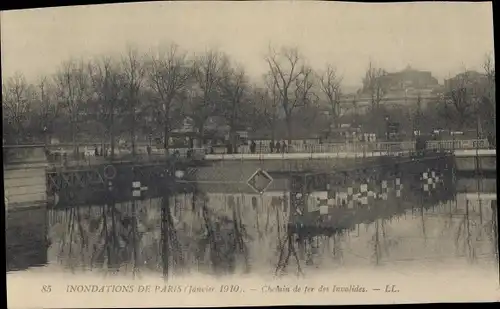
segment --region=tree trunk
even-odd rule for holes
[[[232,120],[230,125],[229,138],[231,146],[232,153],[238,153],[237,140],[236,136],[234,120]]]
[[[112,127],[111,131],[112,129],[111,136],[111,151],[110,149],[111,154],[109,155],[111,155],[111,159],[113,160],[115,156],[115,141],[114,134],[114,130]]]
[[[170,141],[170,130],[168,121],[167,119],[164,128],[164,143],[165,155],[167,156],[169,155]]]
[[[76,142],[75,125],[75,121],[74,119],[70,119],[71,124],[70,125],[70,129],[71,141],[73,145],[73,156],[76,158],[78,154],[78,150]]]
[[[201,148],[203,148],[204,144],[204,124],[199,124],[198,127],[198,132],[200,136]]]
[[[135,132],[136,128],[135,127],[135,103],[132,108],[132,116],[131,133],[131,140],[132,152],[132,156],[135,157],[136,152],[135,135],[136,135]]]
[[[286,120],[288,140],[288,145],[290,145],[292,140],[292,122],[291,115],[286,115]]]
[[[113,160],[115,156],[115,149],[114,122],[114,103],[112,100],[111,106],[110,125],[110,135],[111,159]]]
[[[132,125],[131,134],[131,140],[132,152],[132,156],[136,157],[135,156],[136,152],[135,135],[135,130],[134,125]]]
[[[164,129],[164,147],[168,152],[169,144],[169,133],[168,124],[165,124]]]
[[[327,135],[328,140],[331,137],[332,133],[332,126],[333,128],[336,122],[332,119],[329,124]]]
[[[165,123],[164,128],[164,147],[167,154],[168,154],[170,137],[171,126],[170,125],[170,104],[165,104],[165,113],[164,118]]]

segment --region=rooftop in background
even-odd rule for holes
[[[458,84],[467,85],[479,85],[487,82],[487,78],[486,74],[482,73],[472,70],[467,70],[463,72],[462,72],[451,78],[447,79],[445,79],[444,83],[444,87],[445,89],[449,89],[453,87]]]
[[[414,69],[409,64],[404,70],[397,72],[390,72],[385,74],[382,78],[382,86],[387,92],[387,96],[403,96],[410,91],[417,92],[430,92],[439,86],[438,80],[434,77],[430,71],[423,71]],[[363,89],[361,90],[361,94],[365,94],[368,92],[367,85],[363,85]]]

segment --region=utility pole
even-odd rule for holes
[[[132,100],[132,107],[131,111],[132,115],[132,120],[131,129],[132,127],[131,134],[131,138],[132,154],[133,158],[135,158],[136,150],[136,143],[135,145],[136,139],[135,141],[136,137],[136,106],[135,97],[133,97]]]
[[[389,117],[387,114],[385,117],[386,132],[385,136],[386,134],[386,142],[390,141],[389,140]]]
[[[115,108],[115,104],[114,100],[111,100],[110,105],[111,105],[110,108],[111,109],[110,114],[110,146],[111,149],[110,150],[111,160],[114,160],[115,150],[115,135],[114,137],[115,131],[114,126]]]

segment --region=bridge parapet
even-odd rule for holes
[[[47,163],[47,160],[44,149],[43,147],[3,147],[3,161],[4,165],[22,164],[39,163]]]
[[[199,160],[203,158],[207,149],[169,149],[169,155],[167,156],[164,149],[152,149],[151,153],[147,153],[146,149],[138,148],[136,154],[132,155],[129,151],[117,150],[113,159],[109,156],[102,153],[96,156],[95,149],[86,145],[78,145],[78,153],[75,154],[75,146],[71,144],[58,144],[54,145],[35,144],[31,145],[3,145],[4,162],[4,166],[21,165],[45,164],[45,166],[54,167],[64,166],[65,167],[88,166],[99,165],[109,163],[140,163],[156,163],[163,162],[169,158],[174,157],[182,159],[190,159]]]
[[[404,141],[402,142],[366,142],[344,143],[325,144],[309,145],[292,145],[289,152],[298,153],[325,153],[348,152],[376,152],[399,151],[406,151],[415,149],[415,141]]]
[[[477,173],[488,172],[496,172],[496,149],[469,149],[467,150],[455,150],[454,152],[455,162],[456,168],[458,172],[473,172]]]
[[[287,147],[285,153],[271,153],[268,145],[259,145],[252,154],[247,146],[241,146],[237,154],[217,153],[211,153],[208,148],[190,149],[169,149],[169,155],[174,155],[181,158],[187,158],[215,160],[247,160],[306,159],[358,158],[409,155],[416,150],[414,141],[404,141],[400,142],[372,142],[302,145],[292,145]],[[110,158],[105,155],[95,156],[95,148],[80,145],[80,153],[75,158],[70,150],[74,145],[60,145],[26,145],[4,146],[4,163],[17,162],[16,163],[42,161],[57,165],[86,165],[101,164]],[[439,151],[454,150],[481,150],[489,147],[488,140],[444,140],[440,141],[427,141],[426,149]],[[145,147],[139,147],[135,156],[130,155],[130,151],[118,150],[114,160],[119,161],[130,161],[143,162],[165,160],[166,156],[164,149],[151,149],[151,153],[147,153]]]
[[[206,160],[236,161],[241,160],[259,161],[266,160],[277,161],[300,160],[337,159],[354,159],[375,158],[382,157],[405,156],[409,155],[410,152],[399,151],[395,152],[379,151],[368,151],[364,152],[343,152],[303,153],[261,153],[251,154],[247,153],[233,154],[210,154],[205,156]]]
[[[426,145],[426,149],[445,149],[449,150],[472,149],[485,149],[490,147],[489,143],[487,139],[474,139],[472,140],[452,140],[432,141],[428,141]]]
[[[310,144],[293,144],[286,147],[286,153],[325,153],[362,152],[366,153],[371,152],[385,152],[412,151],[416,150],[416,141],[408,141],[382,142],[364,142],[342,143]],[[429,141],[426,144],[426,148],[432,150],[477,149],[484,149],[490,147],[487,139],[473,139],[471,140],[451,140]],[[259,143],[254,154],[267,154],[272,153],[269,145]],[[249,146],[241,146],[237,152],[241,154],[251,154]],[[275,151],[273,153],[281,153],[282,151]]]

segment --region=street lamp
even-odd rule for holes
[[[44,126],[42,130],[43,135],[45,142],[46,147],[48,143],[48,134],[47,136],[48,131],[47,126]]]
[[[389,139],[389,116],[387,115],[385,116],[386,130],[386,141],[390,140]]]

